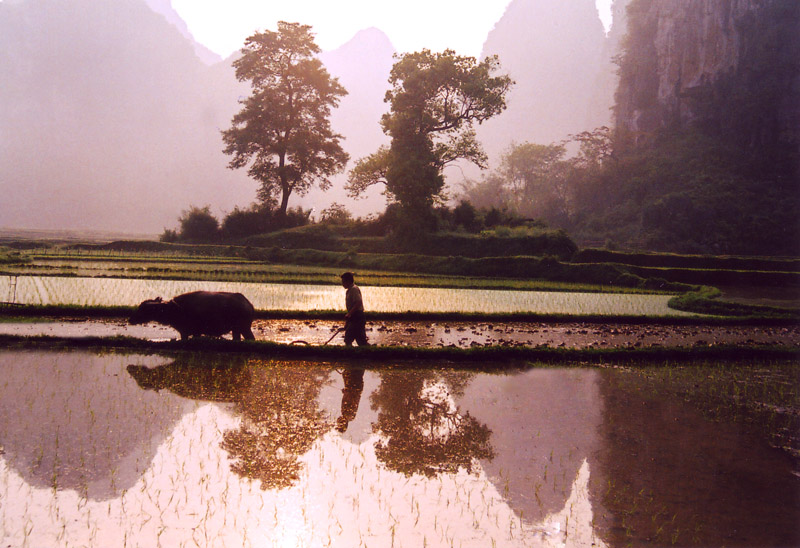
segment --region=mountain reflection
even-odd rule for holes
[[[407,371],[389,371],[382,374],[380,387],[371,395],[372,408],[378,411],[378,416],[372,430],[381,436],[375,445],[376,458],[390,469],[407,475],[420,474],[429,477],[442,473],[456,473],[461,467],[471,472],[478,459],[492,459],[494,455],[490,442],[491,430],[468,414],[459,414],[454,402],[454,396],[460,395],[472,376],[467,373],[411,370]]]
[[[103,500],[112,498],[134,485],[151,461],[167,432],[188,410],[187,402],[178,400],[165,400],[154,394],[142,393],[130,379],[115,373],[122,369],[127,358],[116,354],[99,355],[91,352],[47,352],[5,351],[0,354],[0,453],[11,468],[32,486],[75,491],[86,499]],[[141,357],[145,363],[154,365],[164,361],[160,356]]]

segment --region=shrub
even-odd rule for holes
[[[202,208],[191,206],[188,210],[184,210],[179,220],[180,226],[180,240],[190,242],[206,242],[215,241],[219,236],[219,221],[210,213],[210,205]]]

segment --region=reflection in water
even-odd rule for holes
[[[238,428],[224,433],[222,447],[230,454],[232,470],[243,477],[260,480],[262,489],[288,487],[298,480],[302,466],[298,459],[310,449],[312,443],[330,427],[324,415],[319,409],[317,401],[320,390],[330,372],[309,364],[294,368],[273,367],[260,360],[238,356],[210,357],[200,354],[183,354],[172,363],[151,369],[143,366],[129,365],[127,371],[143,389],[166,389],[178,395],[198,400],[235,403],[234,407],[241,420]]]
[[[358,409],[361,396],[364,386],[364,375],[365,371],[363,368],[349,367],[345,367],[342,372],[344,387],[342,390],[342,398],[340,411],[340,415],[336,422],[336,430],[341,433],[346,432],[349,423],[355,419]]]
[[[497,455],[493,460],[480,463],[486,473],[517,513],[533,521],[541,520],[564,507],[574,488],[573,483],[585,461],[591,460],[599,447],[597,431],[602,421],[602,403],[599,390],[599,372],[594,370],[554,369],[546,368],[528,371],[517,375],[480,375],[475,377],[458,400],[459,406],[469,410],[493,431],[492,442]]]
[[[119,375],[126,358],[118,355],[99,355],[87,352],[52,353],[48,352],[0,351],[0,445],[9,466],[32,486],[76,490],[83,498],[104,499],[113,497],[133,485],[149,464],[158,447],[180,417],[195,405],[179,400],[162,401],[155,393],[144,394],[127,375]],[[153,365],[166,360],[158,357],[142,357],[141,362]]]
[[[639,545],[647,542],[659,545],[738,546],[800,546],[800,478],[792,472],[792,463],[789,456],[747,433],[742,425],[710,420],[680,399],[663,397],[656,383],[634,372],[604,371],[599,384],[604,406],[600,431],[602,448],[595,456],[591,486],[593,496],[607,512],[598,513],[595,517],[599,531],[614,545]]]
[[[331,428],[325,416],[318,408],[318,394],[329,373],[311,366],[290,368],[260,366],[251,370],[251,383],[242,392],[242,399],[238,402],[237,411],[243,416],[238,430],[225,432],[222,446],[235,461],[232,465],[232,470],[243,477],[260,480],[262,489],[288,488],[299,480],[299,473],[302,467],[299,458],[306,453],[321,434]]]
[[[798,478],[762,441],[723,423],[711,423],[681,402],[646,392],[630,371],[605,369],[539,370],[493,375],[435,370],[341,369],[341,378],[330,365],[176,353],[176,359],[112,354],[0,352],[0,546],[429,546],[502,547],[670,544],[736,545],[797,544]],[[86,488],[74,478],[116,478],[115,490],[106,479]],[[351,430],[372,431],[369,436],[351,437]]]
[[[456,473],[461,467],[471,473],[476,459],[490,459],[494,456],[490,442],[490,430],[467,413],[461,415],[456,408],[453,397],[461,394],[470,376],[464,373],[448,373],[426,370],[388,371],[383,373],[380,387],[371,397],[372,407],[378,411],[378,418],[372,429],[380,436],[375,448],[378,459],[390,469],[409,475],[420,474],[431,477],[441,473]]]
[[[221,402],[239,402],[242,398],[242,390],[250,384],[247,358],[236,356],[228,356],[223,360],[200,354],[182,354],[179,358],[167,364],[152,368],[142,365],[130,364],[126,369],[142,389],[159,391],[165,389],[177,395],[195,400]]]

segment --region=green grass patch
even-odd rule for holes
[[[730,316],[744,318],[767,318],[784,319],[796,322],[800,321],[800,311],[775,307],[734,303],[718,300],[721,292],[714,287],[704,286],[696,290],[671,298],[667,305],[674,309],[689,312],[721,316]]]
[[[668,253],[630,252],[615,251],[603,249],[588,248],[579,251],[573,258],[573,262],[592,263],[614,263],[646,267],[710,270],[768,271],[781,272],[800,272],[800,259],[796,258],[751,257],[735,256],[691,255]]]

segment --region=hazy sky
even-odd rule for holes
[[[400,2],[387,2],[383,0],[285,0],[281,1],[247,0],[172,0],[172,6],[182,17],[197,41],[224,57],[241,48],[245,38],[255,30],[274,30],[279,20],[309,24],[313,27],[318,45],[324,50],[332,50],[342,45],[362,29],[376,27],[385,32],[399,52],[415,51],[426,47],[437,52],[449,47],[464,55],[478,56],[488,34],[503,14],[510,0],[484,0],[473,2],[458,0],[404,0]],[[595,0],[606,29],[610,23],[610,0]]]

